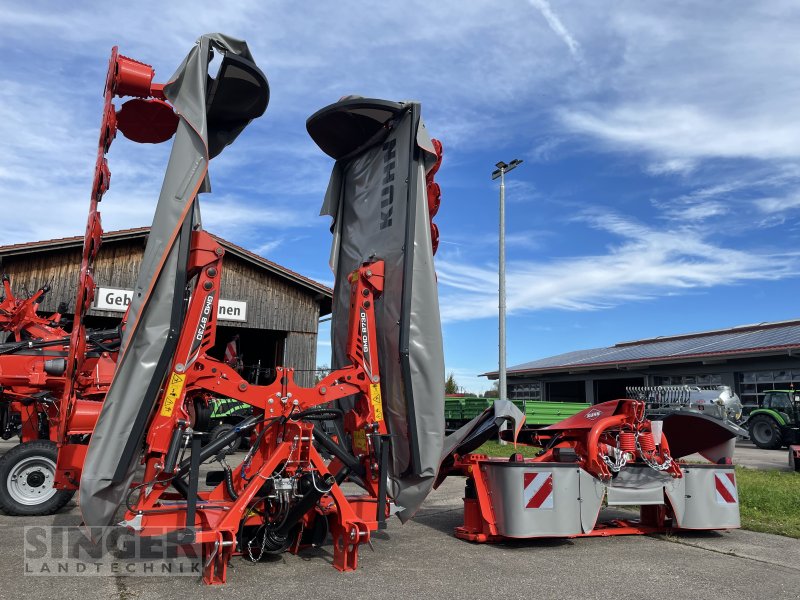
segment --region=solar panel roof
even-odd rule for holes
[[[735,327],[729,329],[619,343],[610,347],[574,351],[509,367],[508,372],[559,370],[572,367],[576,368],[607,364],[621,364],[652,360],[662,361],[679,360],[683,358],[723,355],[749,354],[795,348],[800,348],[800,320]]]

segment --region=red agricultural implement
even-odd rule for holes
[[[87,526],[112,524],[120,504],[126,504],[125,525],[145,536],[178,533],[180,542],[202,546],[205,582],[223,583],[231,556],[238,553],[252,559],[320,542],[331,532],[334,542],[334,567],[343,571],[357,568],[358,548],[386,521],[392,499],[411,515],[432,485],[444,431],[441,406],[427,407],[423,400],[443,397],[444,378],[432,257],[439,233],[430,220],[438,208],[439,189],[432,179],[441,159],[441,145],[426,138],[418,104],[351,98],[326,108],[309,120],[309,133],[342,167],[368,154],[377,177],[370,177],[374,234],[356,242],[345,228],[362,217],[350,213],[346,175],[338,201],[339,249],[359,243],[371,249],[338,258],[333,328],[340,332],[338,366],[313,389],[295,384],[293,368],[278,366],[275,380],[266,385],[249,385],[233,367],[206,354],[214,344],[224,249],[200,227],[198,194],[208,190],[207,163],[266,109],[270,89],[244,43],[219,35],[203,36],[167,85],[153,85],[151,68],[113,53],[110,67],[95,189],[105,191],[108,171],[103,155],[114,136],[115,122],[111,100],[116,94],[158,98],[129,100],[116,115],[116,126],[122,127],[125,108],[134,102],[139,116],[152,111],[158,118],[139,118],[132,139],[154,141],[176,130],[172,153],[123,337],[117,369],[89,446],[61,439],[58,486],[81,476],[81,509]],[[254,412],[227,434],[211,440],[206,427],[210,399],[221,396],[249,404]],[[225,459],[227,444],[244,432],[250,435],[250,449],[241,465],[231,468]],[[90,216],[80,290],[91,298],[90,265],[97,233]],[[439,341],[428,358],[414,348],[416,328]],[[223,467],[200,482],[200,465],[211,458]],[[216,78],[208,77],[208,60],[216,53],[222,58]],[[341,486],[347,480],[363,488],[361,493],[347,496]],[[151,136],[147,124],[171,122],[170,126]],[[431,422],[440,435],[423,435],[419,428]],[[390,376],[385,378],[380,367],[391,356]],[[63,408],[68,414],[75,400],[67,393]],[[432,394],[419,390],[431,380]],[[418,327],[428,318],[433,327]]]
[[[682,529],[693,530],[731,529],[740,526],[735,474],[729,456],[716,456],[718,463],[695,464],[679,463],[678,459],[693,453],[718,449],[731,433],[714,421],[691,415],[683,418],[696,421],[690,427],[683,421],[677,427],[670,422],[650,421],[645,418],[645,403],[633,400],[615,400],[593,406],[557,424],[527,434],[526,442],[541,448],[535,458],[524,458],[519,454],[504,460],[469,453],[475,446],[466,444],[457,450],[451,471],[467,476],[464,504],[464,524],[455,530],[456,537],[477,542],[490,542],[513,538],[602,536],[651,533]],[[600,510],[604,507],[641,507],[638,520],[621,513],[604,520],[600,520]],[[676,442],[671,449],[668,438]]]
[[[0,331],[7,332],[8,340],[0,346],[0,433],[3,439],[19,438],[21,443],[6,453],[0,460],[0,509],[11,515],[40,515],[55,512],[71,498],[77,486],[59,491],[53,488],[55,474],[61,399],[67,388],[66,372],[70,335],[64,328],[60,311],[46,317],[39,316],[36,310],[50,287],[44,286],[27,298],[18,298],[14,295],[9,277],[2,276],[3,297],[0,303]],[[91,330],[86,332],[85,355],[75,378],[73,409],[69,416],[68,435],[79,440],[91,434],[103,398],[110,384],[114,369],[119,335],[117,330]]]

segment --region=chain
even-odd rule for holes
[[[266,543],[266,523],[259,528],[258,532],[263,532],[261,546],[259,552],[258,557],[254,557],[252,549],[252,541],[257,538],[258,533],[252,539],[248,540],[247,544],[247,548],[250,561],[254,563],[259,562],[263,556],[265,551]]]
[[[648,455],[643,451],[639,442],[639,436],[637,433],[636,447],[643,461],[651,468],[657,471],[665,471],[671,467],[673,461],[672,457],[668,454],[666,456],[663,463],[660,464],[648,457]]]
[[[626,452],[622,452],[619,447],[619,438],[617,438],[617,447],[613,448],[615,459],[613,460],[604,453],[600,452],[600,456],[611,472],[618,473],[626,466],[628,460]]]

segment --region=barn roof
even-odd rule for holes
[[[243,248],[218,236],[211,234],[224,248],[227,252],[270,272],[278,277],[289,281],[307,290],[308,292],[319,296],[322,314],[329,314],[333,294],[331,288]],[[0,257],[7,256],[16,256],[63,249],[82,247],[84,236],[72,236],[61,238],[0,246]],[[137,239],[145,239],[149,232],[150,227],[141,227],[128,229],[104,232],[103,239],[104,243]]]
[[[726,329],[652,338],[619,343],[608,347],[574,351],[508,367],[507,374],[520,376],[557,372],[585,371],[629,365],[656,364],[670,364],[695,361],[782,354],[800,349],[800,320],[768,322],[733,327]],[[498,371],[483,373],[491,379],[498,378]]]

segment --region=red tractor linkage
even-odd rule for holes
[[[198,277],[170,376],[146,439],[145,469],[138,499],[128,503],[125,524],[143,535],[160,535],[167,531],[184,530],[183,542],[202,544],[206,583],[224,583],[228,561],[238,545],[255,558],[252,548],[258,546],[258,554],[298,550],[306,540],[320,539],[330,528],[334,541],[334,567],[343,571],[356,569],[358,548],[387,516],[385,430],[380,392],[373,305],[383,289],[383,262],[364,264],[352,277],[349,353],[350,365],[334,371],[313,388],[300,387],[293,380],[293,369],[278,367],[276,381],[266,386],[250,385],[229,365],[205,355],[214,343],[223,251],[211,236],[201,231],[193,234],[189,276]],[[202,418],[208,394],[233,398],[253,406],[253,414],[229,434],[204,445],[205,434],[195,428]],[[232,436],[250,430],[253,444],[241,466],[231,469],[220,452]],[[198,491],[199,463],[216,456],[223,467],[220,480],[211,491]],[[345,430],[352,434],[353,446],[351,453],[314,423],[321,419],[342,418]],[[346,497],[339,485],[348,474],[359,478],[368,493],[364,496]],[[358,399],[354,408],[346,413],[321,406],[352,395]],[[314,446],[314,440],[335,457],[328,465]],[[179,462],[179,454],[191,445],[191,457]]]

